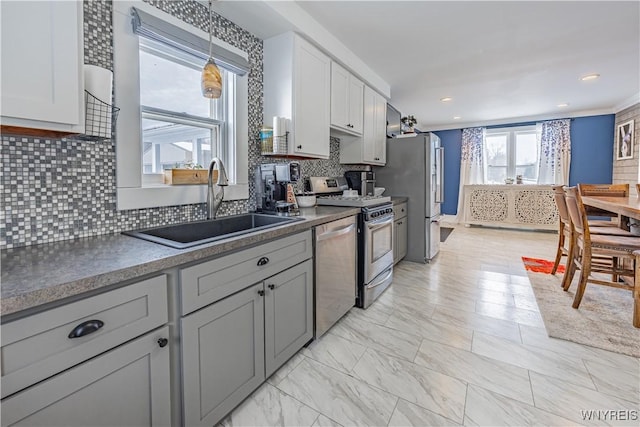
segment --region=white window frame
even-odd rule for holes
[[[130,13],[131,7],[136,8],[207,40],[208,34],[142,1],[115,1],[113,5],[114,70],[115,104],[121,109],[116,125],[116,160],[117,210],[124,210],[201,203],[206,202],[206,185],[173,186],[156,183],[143,183],[142,156],[142,139],[139,76],[139,36],[133,32]],[[227,119],[227,137],[236,141],[227,156],[229,160],[225,167],[232,183],[225,190],[225,200],[243,200],[249,198],[248,172],[248,73],[244,76],[236,76],[235,102],[231,102]],[[248,54],[214,37],[214,43],[238,54],[247,59]]]
[[[537,129],[535,124],[531,125],[512,127],[488,128],[485,132],[485,138],[497,135],[506,135],[507,139],[507,177],[516,178],[516,134],[521,133],[537,133]],[[533,185],[537,184],[537,182],[524,182],[524,184]],[[489,166],[487,161],[486,166],[488,170]],[[538,151],[538,163],[540,154]]]

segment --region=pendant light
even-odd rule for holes
[[[212,54],[212,29],[213,25],[212,18],[212,0],[209,0],[209,58],[202,71],[201,86],[203,96],[207,98],[220,98],[222,91],[222,80],[221,73],[214,60]]]

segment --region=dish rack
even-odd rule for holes
[[[288,155],[288,140],[289,132],[287,131],[284,135],[274,136],[266,132],[261,132],[261,154],[265,156],[272,155]]]
[[[99,99],[89,92],[85,90],[85,133],[78,136],[79,139],[96,141],[110,139],[112,135],[112,131],[116,121],[120,109],[110,104]]]

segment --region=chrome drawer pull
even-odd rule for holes
[[[89,320],[82,323],[78,325],[69,333],[68,338],[72,339],[74,338],[78,338],[83,336],[88,335],[97,331],[104,326],[104,322],[95,319],[93,320]]]
[[[258,266],[263,266],[269,263],[269,258],[265,257],[262,257],[258,260],[257,265]]]

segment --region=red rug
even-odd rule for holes
[[[542,259],[524,257],[523,255],[522,259],[526,270],[529,271],[541,273],[550,274],[553,268],[554,262]],[[565,270],[565,267],[562,263],[558,266],[557,273],[563,274]]]

